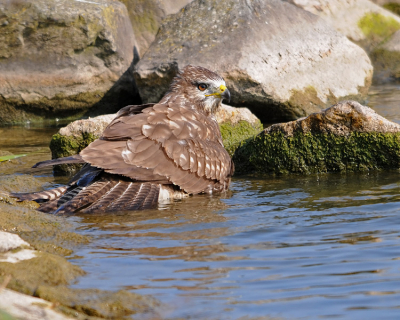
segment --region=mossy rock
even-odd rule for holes
[[[20,261],[16,263],[4,262],[0,262],[0,280],[2,284],[8,275],[11,275],[11,279],[7,287],[16,291],[31,295],[33,295],[39,285],[49,285],[53,286],[69,284],[71,281],[84,274],[84,271],[77,266],[73,265],[64,258],[59,256],[43,252],[36,251],[36,257],[31,259]]]
[[[125,290],[114,292],[95,289],[72,289],[64,286],[52,287],[43,285],[38,287],[35,293],[36,296],[54,303],[58,306],[59,311],[74,317],[76,311],[83,313],[91,317],[111,319],[132,319],[132,315],[138,313],[150,313],[161,304],[155,299],[149,296],[144,296],[129,292]]]
[[[228,122],[223,123],[219,124],[225,148],[232,157],[236,149],[247,139],[258,134],[263,128],[263,127],[260,121],[255,122],[257,123],[252,124],[246,121],[239,121],[236,125]]]
[[[65,136],[58,133],[53,136],[50,143],[50,147],[52,154],[52,159],[58,158],[65,157],[77,154],[95,140],[99,138],[99,136],[92,133],[82,132],[81,135],[75,135]],[[81,167],[81,165],[73,164],[65,164],[61,165],[54,166],[55,173],[72,173]]]
[[[385,16],[381,14],[377,13],[369,12],[362,17],[358,22],[359,27],[366,37],[367,40],[361,41],[361,46],[367,50],[367,51],[371,51],[377,45],[388,40],[390,36],[400,29],[400,23],[392,17]]]
[[[365,171],[377,169],[400,168],[400,133],[366,133],[354,132],[347,136],[341,136],[329,134],[296,133],[292,136],[285,136],[281,131],[268,134],[261,134],[249,140],[236,150],[233,159],[237,173],[242,174],[256,172],[261,173],[284,174],[292,173],[303,174],[333,172],[348,172]]]

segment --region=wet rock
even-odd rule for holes
[[[162,21],[167,15],[176,13],[192,0],[165,0],[161,1],[153,0],[119,0],[126,5],[137,42],[139,55],[142,56],[154,40]]]
[[[86,112],[112,112],[120,108],[121,93],[135,95],[135,88],[132,77],[127,71],[133,59],[133,51],[135,40],[128,14],[123,4],[113,0],[77,1],[61,0],[56,2],[48,0],[28,1],[8,0],[0,3],[0,123],[23,122],[29,119],[33,121],[45,118],[71,118],[80,116]],[[88,110],[94,106],[95,110]]]
[[[76,311],[84,313],[90,316],[112,319],[127,319],[131,315],[138,313],[151,315],[155,315],[153,310],[160,306],[159,302],[149,296],[143,296],[123,290],[115,292],[93,289],[72,289],[63,286],[57,287],[39,286],[36,291],[37,296],[52,302],[61,304]]]
[[[78,120],[71,123],[67,126],[60,129],[58,133],[53,136],[50,145],[53,159],[77,154],[91,142],[100,137],[106,127],[117,114],[110,114],[84,120]],[[263,128],[259,119],[246,108],[235,108],[223,104],[217,113],[216,118],[220,126],[221,131],[225,148],[232,155],[240,143],[246,139],[259,133]],[[66,173],[75,172],[81,165],[61,165],[56,167],[57,173]]]
[[[357,96],[366,92],[372,75],[372,66],[365,52],[329,26],[320,18],[285,2],[274,0],[248,2],[243,0],[197,0],[186,6],[184,10],[166,18],[154,42],[136,66],[134,75],[138,85],[140,95],[144,102],[156,102],[163,95],[177,70],[189,64],[198,64],[214,70],[223,76],[232,95],[231,103],[236,106],[246,106],[267,124],[279,120],[292,120],[316,111],[346,96]]]
[[[306,0],[285,0],[305,10],[313,13],[321,17],[333,27],[366,50],[370,57],[374,66],[374,81],[382,82],[400,78],[400,55],[398,50],[395,45],[399,42],[400,18],[398,15],[400,12],[400,5],[393,2],[390,4],[386,4],[383,8],[368,0]]]
[[[246,144],[237,149],[233,159],[238,173],[256,172],[281,174],[286,173],[304,173],[341,172],[364,171],[376,169],[400,168],[400,125],[389,121],[375,113],[373,110],[354,101],[346,101],[333,106],[323,111],[292,122],[276,124],[266,129],[256,137],[248,140]]]

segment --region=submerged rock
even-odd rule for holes
[[[95,104],[96,112],[112,112],[123,106],[118,104],[121,97],[133,97],[136,89],[131,75],[126,72],[132,62],[135,39],[125,6],[117,1],[108,0],[80,1],[59,0],[55,1],[45,0],[29,1],[8,0],[0,2],[0,123],[8,123],[59,117],[67,118],[80,116]]]
[[[57,134],[53,135],[50,145],[53,159],[77,154],[90,143],[101,136],[102,132],[117,114],[110,114],[88,119],[75,121],[63,128],[61,128]],[[232,155],[241,142],[248,138],[257,134],[263,129],[262,125],[259,119],[246,108],[235,108],[223,104],[216,114],[216,119],[219,123],[224,145],[228,152]],[[74,172],[80,165],[67,164],[55,166],[55,170],[60,173]]]
[[[52,302],[61,304],[71,309],[87,314],[91,316],[109,319],[131,319],[131,315],[139,313],[145,313],[149,315],[155,315],[154,310],[161,305],[157,300],[149,296],[143,296],[123,290],[115,292],[95,289],[71,289],[67,287],[57,287],[39,286],[36,291],[37,296]]]
[[[140,96],[144,102],[156,102],[164,94],[177,70],[188,64],[198,64],[215,71],[223,76],[232,95],[231,104],[247,107],[266,123],[271,123],[277,120],[292,120],[319,110],[346,96],[359,96],[365,93],[368,88],[373,73],[369,58],[363,50],[329,26],[320,18],[290,4],[276,0],[251,1],[237,0],[198,0],[191,3],[179,12],[166,18],[151,46],[136,66],[134,75],[139,89]]]
[[[383,8],[369,0],[285,0],[303,9],[313,13],[321,17],[337,30],[362,47],[368,52],[374,66],[374,80],[379,82],[384,81],[395,80],[400,78],[400,52],[398,47],[400,27],[400,2],[396,3],[393,1],[385,4]],[[379,2],[384,5],[384,0]]]
[[[364,171],[375,169],[381,169],[400,168],[400,125],[392,122],[378,115],[371,109],[353,101],[347,101],[335,105],[323,111],[295,121],[273,125],[265,130],[253,139],[249,139],[244,145],[237,149],[233,159],[238,173],[246,173],[253,172],[283,174],[281,173],[304,173],[341,172]]]

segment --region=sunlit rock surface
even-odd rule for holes
[[[20,320],[62,320],[75,319],[52,310],[54,306],[53,303],[47,301],[39,298],[26,295],[7,289],[0,290],[0,319],[7,320],[19,319]],[[1,310],[5,310],[8,314],[1,312]]]
[[[162,21],[167,15],[176,13],[180,10],[187,4],[193,0],[165,0],[161,1],[157,0],[119,0],[126,5],[138,45],[138,53],[142,56],[154,40]]]
[[[305,10],[313,13],[321,17],[333,27],[366,50],[369,54],[374,67],[374,81],[381,82],[396,80],[400,78],[400,53],[398,47],[400,37],[399,33],[400,27],[400,2],[392,1],[374,1],[385,6],[382,7],[368,0],[285,0]]]
[[[114,112],[127,103],[121,99],[134,100],[136,90],[132,76],[128,73],[120,80],[133,61],[135,40],[131,24],[125,6],[117,1],[107,0],[83,1],[57,0],[59,1],[45,0],[30,1],[6,0],[0,2],[0,123],[21,122],[46,118],[60,118],[76,117],[85,113],[94,106],[96,114]],[[111,92],[104,96],[111,88]]]
[[[276,0],[258,0],[250,2],[242,0],[197,0],[186,6],[184,10],[170,16],[165,20],[154,42],[136,66],[134,75],[138,85],[140,95],[144,102],[154,102],[160,99],[178,69],[188,64],[202,65],[220,74],[224,77],[231,92],[233,105],[247,107],[259,117],[262,122],[269,123],[279,120],[292,120],[319,110],[346,96],[358,96],[367,90],[372,74],[372,68],[369,58],[363,50],[329,26],[320,18],[288,3]]]
[[[394,169],[400,167],[400,125],[392,122],[380,116],[371,109],[353,101],[346,101],[333,106],[323,111],[295,121],[273,125],[266,129],[256,137],[247,141],[242,147],[238,148],[233,159],[238,172],[243,173],[255,172],[280,174],[285,173],[303,173],[342,172],[365,171],[376,169]]]

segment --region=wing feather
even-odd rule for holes
[[[181,187],[181,189],[189,193],[196,193],[201,192],[200,187],[207,189],[211,185],[221,184],[225,185],[229,175],[231,165],[229,156],[223,146],[221,136],[218,125],[214,119],[187,105],[185,99],[181,97],[176,97],[167,104],[158,104],[147,106],[139,114],[130,112],[128,108],[109,125],[103,134],[102,138],[94,142],[81,152],[81,157],[92,165],[106,170],[106,172],[120,174],[136,180],[148,181],[155,180],[166,180]]]

